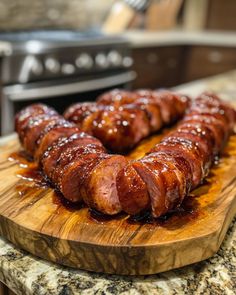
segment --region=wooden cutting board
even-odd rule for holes
[[[216,253],[220,246],[230,223],[236,212],[236,135],[233,135],[230,140],[218,165],[214,166],[207,180],[186,199],[182,207],[177,211],[161,219],[154,221],[146,216],[146,220],[134,220],[124,214],[108,219],[94,215],[86,208],[72,207],[61,200],[52,189],[39,183],[40,176],[33,166],[26,161],[20,160],[22,168],[15,159],[21,159],[13,153],[20,150],[20,146],[16,138],[0,148],[0,234],[19,247],[47,260],[77,268],[107,273],[135,275],[140,274],[151,274],[176,268],[206,259]],[[161,136],[155,136],[143,142],[128,156],[132,158],[142,157],[147,150],[160,140]],[[13,159],[7,160],[11,153]],[[23,168],[28,165],[32,168]]]

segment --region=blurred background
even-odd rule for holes
[[[229,0],[225,1],[219,0],[161,0],[145,1],[133,0],[127,1],[105,0],[69,0],[65,1],[61,0],[40,0],[38,1],[24,0],[19,1],[15,0],[0,0],[0,27],[1,31],[42,29],[73,29],[86,30],[90,28],[99,27],[103,26],[103,24],[115,3],[126,3],[132,7],[137,8],[144,6],[146,11],[136,11],[136,16],[127,26],[127,28],[133,27],[150,30],[164,30],[173,29],[177,27],[184,29],[202,29],[225,30],[235,31],[236,25],[235,15],[236,9],[236,5],[234,0]],[[118,26],[120,20],[116,20]],[[146,5],[142,4],[146,1]]]
[[[172,87],[180,84],[229,71],[236,68],[236,0],[122,0],[118,1],[114,0],[40,0],[36,1],[28,0],[0,0],[0,99],[1,135],[13,131],[13,119],[15,112],[27,104],[37,101],[42,101],[51,105],[61,111],[70,103],[74,101],[94,100],[98,94],[114,87],[127,88],[153,88]]]

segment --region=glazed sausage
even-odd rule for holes
[[[131,149],[144,138],[154,132],[158,131],[164,126],[171,124],[184,115],[189,103],[189,98],[169,91],[153,91],[149,90],[129,91],[117,89],[104,94],[97,99],[97,103],[79,103],[68,108],[64,114],[65,118],[73,122],[83,130],[88,133],[100,139],[105,146],[112,152],[125,152]]]
[[[178,207],[191,190],[198,186],[207,175],[216,155],[218,155],[224,146],[233,130],[235,123],[235,110],[223,102],[217,96],[208,94],[203,94],[194,100],[191,105],[181,123],[179,123],[176,129],[163,138],[162,142],[153,147],[150,152],[141,159],[135,161],[131,164],[145,183],[150,197],[150,204],[153,217],[158,217]],[[144,207],[136,208],[135,213],[137,214],[147,206],[145,203]],[[117,184],[118,194],[123,195],[119,184]],[[134,189],[128,193],[134,196],[138,192]]]

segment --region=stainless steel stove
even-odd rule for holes
[[[0,71],[0,80],[2,85],[1,98],[1,133],[5,134],[13,131],[13,121],[14,113],[20,108],[35,101],[43,101],[48,104],[52,105],[60,111],[73,101],[92,100],[100,93],[105,90],[115,87],[127,87],[129,83],[135,78],[135,74],[131,71],[132,61],[129,45],[127,41],[120,37],[108,37],[96,31],[83,32],[62,30],[64,31],[41,31],[10,33],[4,33],[0,34],[0,40],[8,42],[10,46],[7,55],[3,56]]]

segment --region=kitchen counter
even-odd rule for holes
[[[213,46],[232,47],[236,47],[236,32],[220,31],[185,31],[181,30],[169,31],[163,31],[157,32],[153,31],[131,30],[126,32],[122,35],[130,41],[132,47],[135,48],[149,47],[162,46],[189,45],[195,45],[202,46],[200,45]]]
[[[135,30],[127,30],[121,36],[126,38],[130,43],[132,48],[137,48],[161,46],[189,45],[199,45],[213,46],[232,47],[236,47],[236,33],[227,31],[185,31],[181,30],[165,31],[161,31],[157,32],[153,31]],[[11,46],[8,42],[0,41],[0,55],[9,55],[11,52]]]
[[[236,286],[236,217],[232,223],[222,245],[217,254],[207,260],[175,270],[155,275],[147,276],[137,276],[133,277],[98,274],[64,267],[45,261],[20,250],[2,238],[0,238],[0,280],[16,293],[24,295],[31,294],[35,295],[52,294],[61,295],[84,294],[174,294],[235,294]],[[208,89],[217,91],[226,99],[236,101],[236,71],[232,72],[177,87],[177,89],[188,94],[195,95],[203,90]]]

